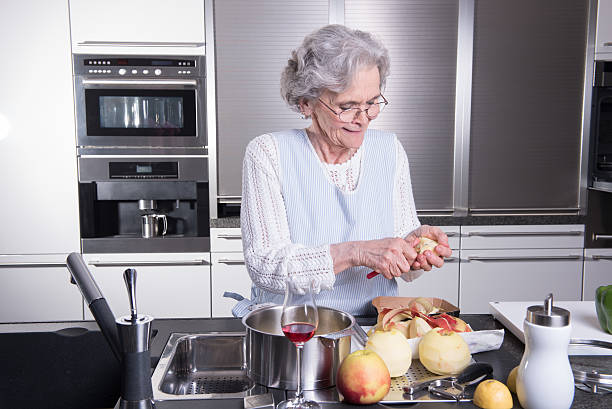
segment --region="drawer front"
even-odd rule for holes
[[[242,243],[241,228],[211,228],[211,252],[242,252],[243,250]]]
[[[582,249],[516,250],[497,250],[461,251],[460,292],[459,296],[461,312],[466,314],[489,313],[488,303],[494,301],[543,301],[548,293],[553,293],[555,300],[574,301],[581,299],[583,257]]]
[[[456,306],[459,305],[458,299],[459,291],[459,256],[454,254],[453,257],[446,259],[442,268],[433,268],[430,272],[425,272],[418,278],[411,282],[407,282],[400,278],[396,279],[398,286],[398,295],[404,297],[432,297],[441,298]]]
[[[584,225],[510,225],[505,226],[461,226],[461,249],[515,249],[566,248],[580,248],[584,246]]]
[[[585,252],[583,289],[583,301],[593,301],[595,298],[595,291],[599,286],[612,284],[612,249],[586,249]]]
[[[460,226],[438,226],[447,234],[450,248],[454,250],[460,248]]]
[[[250,298],[251,288],[251,280],[245,265],[244,259],[241,253],[212,253],[211,281],[212,301],[212,317],[232,317],[231,311],[237,301],[231,298],[222,297],[225,291],[239,294],[246,298]]]

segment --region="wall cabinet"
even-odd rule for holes
[[[126,268],[133,268],[137,269],[136,294],[137,304],[139,313],[150,315],[156,318],[210,318],[210,255],[206,253],[174,253],[172,254],[85,254],[84,258],[94,278],[116,317],[130,314],[128,295],[122,275]],[[92,319],[92,315],[86,307],[85,318]]]
[[[72,36],[72,45],[74,53],[153,54],[170,54],[199,55],[204,54],[205,39],[204,14],[204,0],[183,0],[176,2],[169,2],[162,0],[133,0],[129,1],[113,0],[102,2],[93,2],[86,0],[70,0],[70,24]]]
[[[45,256],[0,256],[0,322],[43,322],[77,320],[83,320],[83,312],[82,297],[76,285],[70,284],[70,274],[65,264],[65,258],[59,255]]]
[[[597,26],[596,35],[595,58],[597,60],[612,60],[612,0],[599,0],[598,3]]]
[[[612,284],[612,249],[585,249],[583,288],[582,299],[585,301],[593,301],[595,298],[595,291],[599,286]]]

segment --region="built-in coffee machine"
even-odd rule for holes
[[[81,236],[83,253],[181,252],[201,252],[210,250],[208,158],[200,156],[172,156],[124,157],[80,156],[79,161],[79,191]]]

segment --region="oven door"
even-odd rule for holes
[[[182,153],[206,154],[205,109],[205,90],[204,79],[190,80],[139,80],[91,79],[77,75],[75,83],[77,127],[77,143],[80,149],[113,148],[154,150],[158,153],[173,152],[180,148]]]

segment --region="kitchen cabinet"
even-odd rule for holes
[[[160,0],[109,0],[102,2],[92,2],[88,0],[70,0],[70,25],[72,37],[72,48],[74,53],[111,54],[146,54],[201,55],[205,54],[204,0],[182,0],[175,2]]]
[[[595,58],[597,60],[612,60],[612,0],[598,0],[597,26],[596,35]]]
[[[70,274],[65,264],[65,257],[61,255],[31,255],[29,256],[0,256],[0,322],[4,323],[13,322],[42,322],[83,320],[82,296],[75,285],[70,284]]]
[[[230,252],[225,253],[212,253],[211,280],[212,314],[213,317],[231,317],[233,308],[237,301],[231,298],[222,297],[225,291],[239,294],[246,298],[250,298],[252,283],[245,264],[244,258],[242,253]]]
[[[585,249],[584,270],[583,285],[582,300],[587,301],[591,301],[595,300],[595,291],[599,286],[612,284],[612,249],[609,248],[605,249]]]
[[[547,294],[552,292],[557,300],[573,301],[581,299],[582,280],[584,225],[553,225],[527,226],[462,226],[460,270],[459,305],[463,314],[488,313],[488,303],[492,301],[518,301],[543,299]]]
[[[2,222],[0,254],[14,255],[63,254],[62,258],[72,251],[79,251],[79,225],[75,131],[68,9],[67,2],[27,0],[3,4],[0,16],[0,51],[4,60],[0,67],[0,81],[2,92],[0,100],[0,159],[3,171],[0,176],[2,195],[0,206]]]
[[[246,298],[250,298],[251,288],[252,282],[248,273],[244,260],[240,228],[213,228],[211,231],[211,281],[212,317],[232,317],[231,311],[237,301],[231,298],[222,297],[225,291],[240,294]]]
[[[166,254],[87,254],[83,256],[94,278],[116,317],[130,314],[128,295],[123,278],[123,272],[128,268],[135,268],[137,272],[136,291],[137,306],[139,313],[149,315],[155,318],[210,318],[210,253],[168,253]],[[92,315],[86,307],[85,318],[92,319]]]
[[[242,163],[246,146],[250,140],[263,133],[308,126],[309,121],[301,120],[299,114],[290,110],[279,95],[281,73],[292,51],[299,46],[305,35],[328,23],[328,0],[313,0],[306,2],[294,0],[278,0],[259,2],[248,0],[214,1],[217,131],[217,143],[218,201],[225,204],[240,200]]]
[[[455,144],[455,106],[462,103],[461,99],[456,100],[457,56],[459,1],[451,0],[428,2],[385,0],[376,2],[375,12],[371,0],[344,0],[345,24],[349,27],[375,33],[388,49],[391,62],[391,73],[383,93],[390,103],[383,113],[370,125],[375,128],[394,132],[404,147],[409,158],[412,184],[416,206],[420,210],[453,211],[453,191]]]
[[[475,0],[469,166],[469,210],[473,212],[510,212],[518,210],[536,209],[543,212],[559,209],[576,210],[580,205],[580,179],[584,78],[589,0],[555,0],[553,8],[549,3],[526,0],[503,2]]]
[[[407,282],[402,279],[397,279],[398,287],[398,295],[404,297],[421,297],[419,296],[442,298],[456,306],[459,306],[459,278],[460,266],[459,262],[460,230],[459,226],[440,226],[445,233],[449,236],[449,244],[453,252],[451,258],[446,258],[444,266],[440,269],[434,268],[429,272],[425,272],[418,278],[411,282]]]

